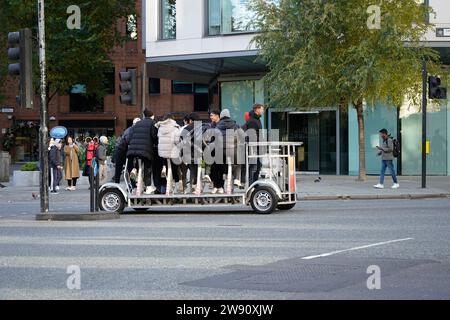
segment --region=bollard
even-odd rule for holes
[[[91,165],[89,168],[89,172],[90,198],[90,212],[95,212],[95,200],[94,181],[94,169]]]
[[[94,182],[95,190],[94,194],[95,204],[95,212],[99,212],[99,206],[100,208],[99,199],[99,195],[100,179],[100,175],[98,170],[97,169],[97,174],[94,178],[95,184]]]

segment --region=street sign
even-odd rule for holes
[[[1,108],[1,113],[14,113],[14,108],[10,107],[5,107]]]
[[[68,133],[68,129],[62,126],[58,126],[51,129],[50,134],[51,137],[55,139],[62,139],[66,137]]]

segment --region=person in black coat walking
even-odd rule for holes
[[[141,159],[144,165],[144,184],[147,186],[146,193],[151,193],[151,185],[152,161],[154,158],[154,142],[157,138],[157,131],[153,117],[153,112],[148,109],[145,109],[144,114],[144,119],[138,123],[133,127],[128,147],[127,156],[130,162],[136,159]]]

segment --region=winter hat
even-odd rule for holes
[[[220,118],[222,119],[222,118],[226,117],[230,118],[231,117],[230,112],[228,109],[224,109],[220,114]]]
[[[100,143],[104,144],[108,144],[108,138],[105,136],[101,136],[100,139]]]
[[[140,121],[142,120],[139,118],[135,118],[133,121],[133,125],[134,125]]]

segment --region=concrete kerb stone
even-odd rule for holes
[[[318,195],[310,196],[299,196],[298,199],[300,201],[318,201],[322,200],[326,201],[337,200],[380,200],[384,199],[393,200],[397,199],[401,200],[408,199],[417,199],[440,198],[450,198],[450,193],[438,193],[434,194],[410,194],[388,195],[348,195],[316,196]]]
[[[36,214],[36,221],[92,221],[107,220],[111,220],[120,219],[120,214],[114,213],[49,213],[45,214]]]

